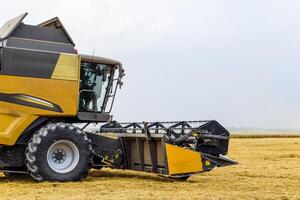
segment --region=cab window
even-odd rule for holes
[[[107,92],[109,81],[111,78],[111,66],[107,65],[87,62],[81,62],[80,79],[80,99],[79,106],[81,111],[92,112],[102,112],[104,108],[104,104],[105,98]]]

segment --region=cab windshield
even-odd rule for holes
[[[102,64],[93,63],[87,62],[81,62],[80,81],[80,98],[79,107],[80,111],[89,112],[103,112],[105,108],[105,103],[107,96],[108,90],[109,90],[113,75],[113,66]]]

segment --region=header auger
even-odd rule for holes
[[[120,169],[127,169],[155,173],[171,178],[185,180],[192,174],[210,170],[217,166],[237,164],[225,156],[228,152],[229,132],[216,121],[149,122],[120,123],[112,120],[111,111],[118,87],[122,85],[122,79],[124,72],[122,65],[119,61],[100,57],[79,54],[75,48],[75,44],[59,19],[54,18],[35,26],[22,23],[27,14],[26,12],[4,24],[0,31],[0,170],[7,175],[22,173],[29,173],[36,181],[76,181],[84,179],[91,168],[99,169],[105,167]],[[92,131],[89,127],[90,124],[98,125]]]

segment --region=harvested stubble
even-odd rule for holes
[[[105,199],[300,199],[300,138],[250,138],[244,139],[232,138],[230,146],[230,158],[239,161],[239,165],[221,168],[217,168],[210,172],[192,176],[187,182],[176,182],[164,179],[151,174],[128,171],[106,169],[102,170],[93,170],[87,180],[82,182],[68,183],[49,183],[51,182],[36,183],[29,178],[21,179],[16,179],[0,177],[0,199],[36,199],[40,200],[45,199],[73,200],[78,199],[88,199],[92,200]]]

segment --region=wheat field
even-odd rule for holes
[[[27,177],[15,178],[0,177],[0,199],[42,200],[47,199],[71,200],[84,199],[88,200],[111,199],[223,199],[280,199],[284,200],[291,199],[300,199],[300,138],[232,138],[230,144],[230,150],[229,157],[238,161],[238,165],[220,168],[216,168],[211,172],[195,175],[185,182],[181,182],[173,181],[151,174],[122,170],[114,170],[110,169],[96,170],[91,171],[90,176],[84,182],[67,183],[45,182],[41,183],[37,183]]]

